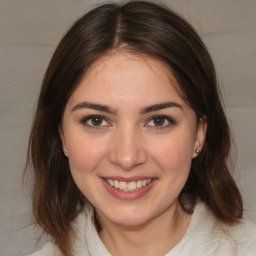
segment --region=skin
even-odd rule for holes
[[[62,124],[59,130],[64,150],[68,158],[72,175],[78,187],[95,208],[102,230],[99,235],[111,254],[124,256],[133,254],[142,255],[164,255],[180,241],[187,229],[191,216],[183,211],[178,201],[178,197],[188,178],[192,159],[199,155],[194,151],[203,147],[207,125],[204,117],[197,122],[195,112],[183,102],[175,88],[176,81],[168,68],[161,62],[150,57],[123,52],[111,52],[98,59],[87,71],[77,88],[71,96],[66,106],[63,117]],[[139,198],[127,200],[117,198],[107,191],[102,177],[115,177],[119,179],[138,177],[154,178],[149,191]],[[160,109],[145,109],[149,106],[172,102],[171,106]],[[106,108],[91,109],[89,103],[107,106],[110,111],[106,113]],[[103,116],[98,119],[89,119],[90,115]]]

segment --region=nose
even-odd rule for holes
[[[147,152],[141,135],[134,129],[125,128],[127,129],[120,129],[116,131],[112,138],[112,145],[109,157],[111,163],[118,166],[122,169],[126,171],[130,171],[135,167],[144,164],[147,160]]]

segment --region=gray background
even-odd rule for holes
[[[48,63],[57,43],[74,20],[97,4],[104,1],[88,0],[0,0],[0,84],[1,88],[0,101],[0,160],[1,164],[0,177],[0,256],[22,256],[35,250],[40,244],[35,245],[38,234],[38,230],[31,225],[30,192],[31,187],[28,183],[22,190],[22,174],[25,160],[29,131],[42,78]],[[207,45],[213,57],[216,67],[226,106],[226,112],[233,132],[234,140],[237,150],[232,154],[237,155],[235,177],[242,192],[245,204],[245,217],[256,222],[255,188],[256,174],[256,90],[255,82],[256,47],[256,0],[167,0],[163,2],[176,10],[192,23],[198,31]]]

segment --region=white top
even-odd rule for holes
[[[197,203],[188,228],[184,236],[178,244],[169,252],[164,256],[237,256],[256,256],[256,225],[248,221],[243,220],[238,224],[230,226],[224,224],[216,219],[203,203]],[[76,238],[73,240],[74,256],[111,256],[102,242],[99,237],[92,220],[93,213],[92,209],[87,209],[79,215],[74,223],[74,229],[76,233]],[[29,256],[63,256],[60,251],[53,243],[49,242],[40,250]]]

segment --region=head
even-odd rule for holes
[[[86,199],[77,186],[71,174],[68,159],[63,153],[63,119],[68,102],[74,95],[95,65],[108,56],[112,56],[123,53],[157,63],[165,70],[172,83],[173,88],[181,100],[193,113],[196,123],[195,127],[204,123],[206,128],[200,148],[200,153],[192,158],[190,169],[188,176],[179,194],[179,201],[182,207],[186,212],[191,213],[197,199],[204,201],[218,218],[227,222],[234,222],[242,216],[242,201],[238,190],[230,174],[226,163],[230,148],[230,132],[221,102],[213,64],[209,54],[200,38],[193,28],[183,19],[172,11],[154,4],[141,1],[135,1],[123,5],[115,4],[106,4],[93,10],[78,20],[66,34],[55,51],[44,78],[31,133],[28,158],[28,162],[33,164],[35,183],[33,197],[35,217],[44,230],[57,240],[62,250],[67,254],[70,250],[69,240],[68,233],[72,221],[86,204]]]

